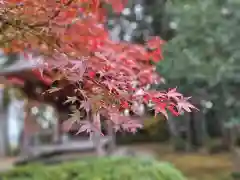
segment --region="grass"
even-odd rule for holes
[[[231,174],[233,170],[233,168],[231,160],[230,153],[224,153],[215,155],[211,155],[204,153],[177,153],[173,152],[169,146],[159,145],[145,145],[143,146],[134,148],[140,149],[143,147],[142,150],[146,149],[147,151],[151,151],[162,161],[166,161],[170,162],[175,165],[178,169],[182,171],[184,175],[189,179],[187,180],[231,180]]]

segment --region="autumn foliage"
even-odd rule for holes
[[[126,3],[124,0],[2,0],[0,6],[1,33],[0,38],[1,47],[7,52],[36,52],[43,56],[44,60],[41,71],[46,70],[50,71],[57,70],[56,79],[67,79],[69,83],[74,84],[75,88],[75,96],[69,97],[66,103],[72,103],[79,102],[81,105],[74,110],[70,119],[82,125],[79,132],[86,131],[90,132],[95,131],[100,131],[101,127],[101,116],[113,125],[116,130],[123,130],[133,132],[142,127],[141,123],[128,117],[122,115],[123,109],[131,109],[134,113],[137,107],[132,104],[146,104],[151,101],[156,114],[160,113],[167,117],[169,112],[176,116],[180,115],[183,111],[191,112],[195,107],[188,102],[188,98],[183,97],[175,88],[165,91],[148,90],[146,86],[150,84],[162,82],[162,78],[156,73],[154,64],[162,60],[162,53],[161,46],[165,43],[158,37],[152,37],[143,45],[124,42],[113,42],[109,37],[108,31],[105,27],[106,18],[107,11],[106,7],[111,6],[113,11],[120,13]],[[80,120],[82,115],[82,109],[87,115],[84,120]],[[60,87],[54,89],[53,91],[60,89]]]

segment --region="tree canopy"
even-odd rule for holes
[[[139,122],[128,117],[123,116],[121,112],[127,108],[135,111],[136,106],[133,106],[133,102],[144,103],[153,102],[156,115],[160,113],[167,117],[167,110],[177,116],[183,111],[191,112],[195,107],[188,102],[189,98],[185,98],[182,94],[178,93],[175,88],[164,91],[147,90],[146,85],[156,83],[161,83],[162,79],[155,71],[155,63],[162,61],[162,45],[165,43],[158,37],[152,37],[143,45],[124,42],[115,42],[110,39],[108,31],[105,26],[107,18],[107,11],[110,5],[115,13],[120,13],[126,3],[122,0],[28,0],[2,0],[0,6],[1,33],[0,44],[6,53],[19,52],[25,53],[27,58],[28,51],[42,55],[43,59],[41,70],[43,74],[45,70],[55,72],[55,79],[60,80],[65,79],[70,83],[75,85],[75,96],[67,98],[66,103],[73,103],[78,104],[72,114],[70,120],[79,123],[81,126],[79,132],[85,131],[90,132],[100,132],[101,128],[100,116],[103,116],[112,123],[116,130],[122,129],[127,131],[134,132],[142,126]],[[83,111],[86,116],[84,120],[82,119]],[[56,87],[53,91],[60,89],[64,87]]]
[[[170,20],[169,25],[175,32],[173,38],[166,44],[164,52],[165,60],[158,65],[159,72],[166,76],[169,84],[176,84],[186,92],[191,92],[195,97],[199,96],[205,102],[211,101],[202,105],[207,106],[215,110],[218,119],[227,120],[239,118],[239,96],[238,89],[239,83],[240,55],[238,50],[240,45],[239,40],[239,25],[240,11],[239,13],[240,2],[236,0],[211,0],[213,1],[204,0],[188,1],[190,0],[178,1],[167,1],[165,11],[167,16]]]

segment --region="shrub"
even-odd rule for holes
[[[155,142],[163,142],[169,140],[170,135],[169,137],[168,125],[163,116],[160,116],[154,117],[154,115],[147,115],[143,120],[143,128],[133,135],[130,135],[125,133],[119,132],[116,137],[117,137],[117,143],[120,144],[128,144],[139,143],[148,142],[146,143]]]
[[[239,180],[240,178],[240,172],[233,172],[232,175],[233,180]]]
[[[184,176],[170,164],[165,162],[160,163],[155,161],[149,160],[129,158],[122,158],[110,157],[112,158],[87,159],[89,160],[68,163],[64,163],[59,165],[50,166],[36,165],[31,165],[19,167],[7,172],[0,174],[0,179],[9,180],[185,180]]]

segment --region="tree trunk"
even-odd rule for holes
[[[111,141],[109,145],[109,153],[108,151],[109,154],[113,153],[116,148],[116,134],[113,128],[112,124],[113,123],[109,121],[108,128],[107,126],[108,130],[108,133],[107,131],[109,137],[110,136],[111,137]]]
[[[239,148],[235,148],[237,149],[234,149],[233,154],[233,161],[234,167],[233,171],[236,173],[240,173],[240,149]]]
[[[8,141],[7,132],[7,116],[5,111],[1,110],[0,113],[0,157],[3,157],[7,155],[7,143],[8,145],[7,141],[8,143],[7,139]]]
[[[56,111],[57,111],[57,116],[58,116],[54,125],[53,130],[53,142],[59,144],[57,143],[61,143],[61,127],[60,116],[61,118],[60,114],[55,107],[53,106],[55,110]]]
[[[101,138],[101,134],[98,132],[93,132],[91,135],[91,139],[95,147],[96,151],[98,157],[101,157],[105,155],[105,153],[103,145],[102,145],[100,140]]]
[[[7,154],[7,146],[8,142],[7,131],[8,127],[7,129],[7,111],[5,110],[3,101],[4,99],[4,90],[2,87],[0,90],[0,157],[6,156]]]

